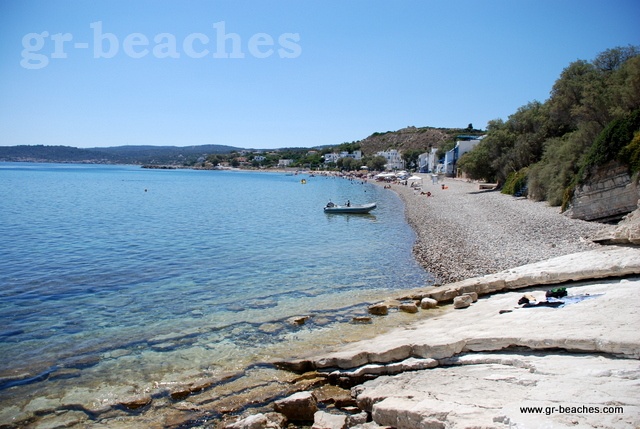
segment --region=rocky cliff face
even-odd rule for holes
[[[590,221],[609,222],[617,222],[624,216],[637,208],[640,197],[640,189],[637,179],[633,180],[628,171],[628,167],[616,161],[611,161],[603,165],[596,167],[590,171],[586,181],[575,190],[570,209],[565,213],[568,217]]]

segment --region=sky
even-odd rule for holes
[[[331,145],[360,140],[376,132],[394,131],[408,126],[465,128],[470,124],[483,130],[491,119],[505,119],[531,100],[545,101],[563,69],[576,60],[592,60],[601,52],[617,46],[640,45],[640,3],[636,0],[288,0],[277,1],[247,0],[132,1],[106,0],[1,0],[0,5],[0,146],[27,145],[64,145],[84,148],[129,145],[184,146],[214,144],[256,149]]]

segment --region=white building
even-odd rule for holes
[[[278,163],[278,166],[281,167],[286,167],[290,165],[293,161],[292,159],[280,159]]]
[[[444,164],[445,168],[445,173],[450,176],[457,176],[457,163],[460,158],[464,154],[472,150],[476,145],[480,143],[485,136],[480,136],[480,137],[456,141],[456,146],[445,154],[445,160]]]
[[[429,151],[419,155],[418,160],[418,170],[423,173],[429,173],[436,172],[437,164],[436,154],[438,150],[437,148],[432,148],[430,153]]]
[[[335,163],[342,158],[352,158],[358,160],[362,159],[362,153],[360,150],[356,150],[351,153],[347,152],[348,151],[343,151],[339,153],[328,153],[324,155],[325,161],[324,159],[325,164],[332,162]]]
[[[333,163],[331,162],[336,163],[339,158],[339,154],[337,153],[328,153],[324,155],[324,164]]]
[[[385,151],[377,152],[375,156],[380,156],[384,157],[387,161],[385,167],[387,170],[391,170],[404,169],[405,167],[405,163],[401,156],[400,151],[393,149]]]
[[[340,153],[340,158],[352,158],[358,160],[362,158],[362,153],[360,150],[356,150],[351,153],[344,151]]]

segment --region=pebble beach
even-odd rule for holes
[[[522,197],[518,198],[490,190],[480,190],[479,184],[459,179],[441,178],[437,184],[433,184],[429,175],[423,175],[422,189],[417,191],[409,186],[393,184],[391,189],[398,193],[404,202],[407,220],[417,233],[417,239],[413,249],[416,260],[442,284],[498,272],[507,269],[551,258],[593,249],[599,246],[587,239],[608,226],[600,224],[573,219],[561,215],[559,207],[550,207],[544,202],[535,202]]]

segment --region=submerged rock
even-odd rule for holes
[[[338,408],[342,409],[356,405],[356,401],[352,398],[350,390],[344,389],[334,385],[328,384],[314,390],[313,393],[319,403],[328,404],[334,404]]]
[[[386,304],[382,303],[377,303],[379,304],[374,304],[368,307],[368,312],[373,315],[387,315],[389,307]]]
[[[143,407],[149,404],[152,400],[151,396],[147,395],[139,395],[141,396],[130,397],[120,401],[120,405],[121,405],[131,410],[135,410]]]
[[[306,315],[304,316],[300,316],[292,317],[286,320],[292,325],[295,325],[300,326],[305,324],[311,317],[312,316]]]
[[[409,313],[416,313],[418,312],[418,308],[416,304],[412,302],[413,303],[406,303],[400,304],[399,309],[401,311]]]

